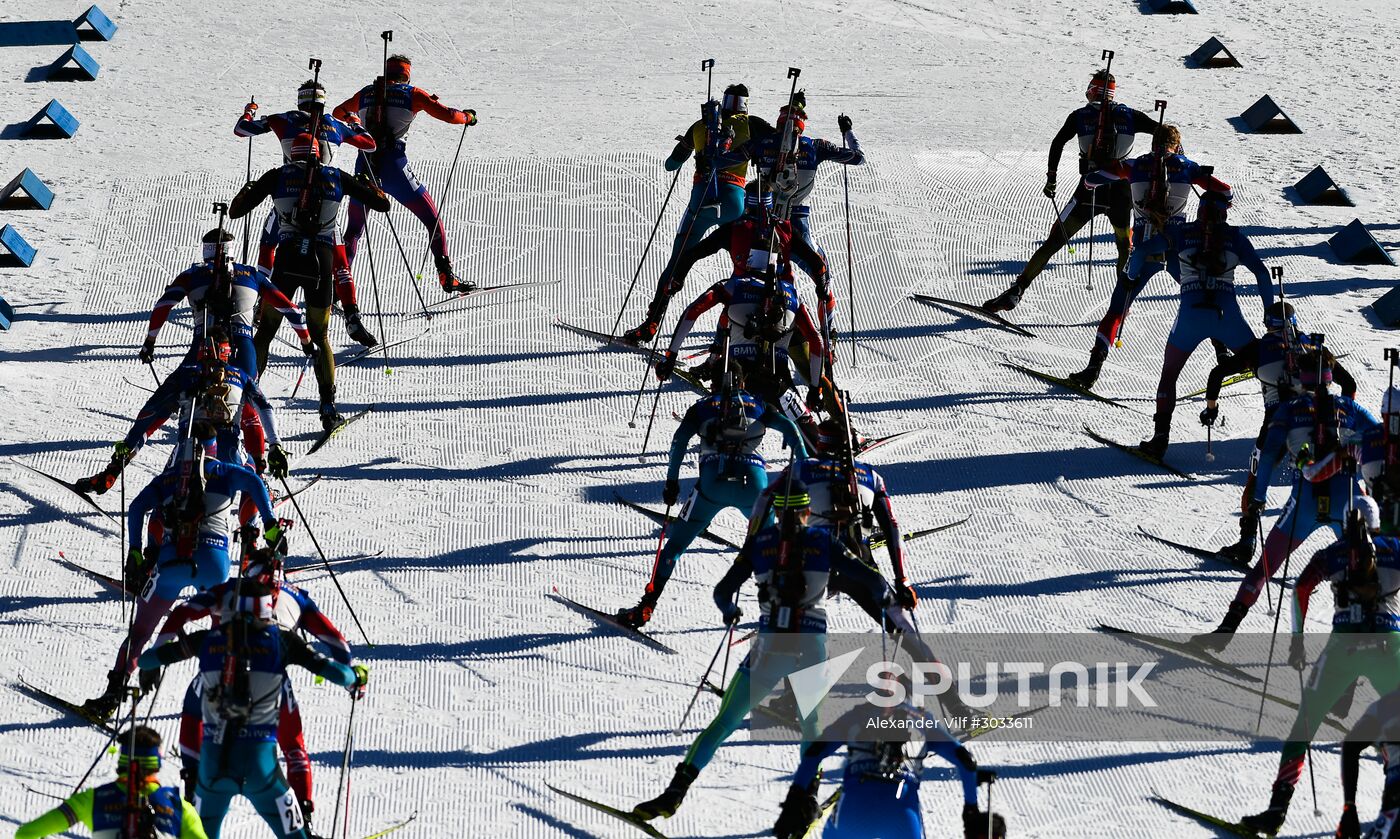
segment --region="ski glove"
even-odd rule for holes
[[[895,597],[900,606],[908,610],[912,610],[918,604],[918,597],[916,592],[908,585],[906,581],[900,581],[895,588]]]
[[[1210,427],[1214,425],[1218,417],[1218,407],[1205,407],[1200,413],[1199,417],[1201,425]]]
[[[286,454],[283,448],[277,444],[273,444],[270,448],[267,455],[267,461],[274,478],[285,479],[289,473],[289,468]]]
[[[138,360],[142,363],[149,365],[153,363],[155,344],[154,340],[148,338],[143,344],[137,354]]]
[[[1300,672],[1304,670],[1307,664],[1306,652],[1302,633],[1294,633],[1291,637],[1290,641],[1289,660],[1288,658],[1289,665]]]
[[[286,545],[285,534],[280,521],[268,527],[264,532],[264,537],[268,546],[273,549],[275,553],[286,554]]]
[[[348,688],[353,698],[357,700],[364,697],[368,679],[368,669],[366,666],[357,664],[352,667],[355,677],[355,682]]]
[[[466,109],[459,112],[466,117],[465,123],[463,124],[470,126],[477,124],[478,120],[474,109]]]
[[[1359,819],[1354,804],[1347,804],[1339,821],[1335,836],[1339,839],[1361,839]]]
[[[161,675],[161,668],[156,667],[149,669],[141,669],[138,674],[138,682],[142,695],[147,695],[156,689],[160,681]]]
[[[1053,174],[1048,174],[1043,191],[1043,192],[1047,197],[1053,200],[1055,198],[1057,185],[1056,180],[1056,176]]]
[[[673,479],[668,479],[664,486],[662,499],[668,508],[674,505],[679,499],[680,489],[678,481]]]
[[[844,134],[851,131],[853,127],[853,123],[850,117],[844,114],[838,115],[838,127],[841,133]]]
[[[726,603],[721,606],[722,619],[725,626],[730,627],[737,625],[742,617],[743,613],[742,609],[736,604],[730,603]]]
[[[141,549],[133,547],[128,551],[126,567],[124,569],[124,587],[132,594],[138,593],[143,586],[148,575],[144,563],[144,558]]]
[[[777,839],[801,839],[821,812],[814,791],[792,784],[772,831]]]
[[[314,342],[309,341],[302,344],[301,347],[302,351],[306,357],[315,360],[317,356],[318,352],[317,348]]]
[[[655,368],[655,372],[659,381],[664,382],[668,380],[674,372],[676,364],[676,357],[674,353],[666,352],[663,356],[661,360],[656,363]]]

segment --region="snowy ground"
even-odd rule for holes
[[[653,626],[679,658],[604,634],[542,597],[553,587],[607,607],[633,602],[648,570],[655,528],[611,501],[614,491],[650,503],[660,495],[661,451],[688,396],[666,392],[647,461],[638,462],[641,434],[627,427],[639,363],[552,327],[555,318],[609,328],[667,184],[658,162],[699,109],[702,57],[718,59],[716,82],[747,81],[756,113],[775,115],[787,66],[803,66],[814,135],[834,137],[837,112],[851,113],[872,163],[852,173],[860,367],[840,371],[869,432],[928,427],[918,440],[874,455],[907,527],[926,527],[971,513],[973,521],[910,550],[926,631],[1079,632],[1108,617],[1146,627],[1197,632],[1218,620],[1238,578],[1197,567],[1134,536],[1135,524],[1206,545],[1227,542],[1260,406],[1250,387],[1224,402],[1225,427],[1211,465],[1191,406],[1178,411],[1172,458],[1202,479],[1184,484],[1085,438],[1084,421],[1126,441],[1147,433],[1160,353],[1176,305],[1164,280],[1142,297],[1101,380],[1105,393],[1130,399],[1144,417],[1056,394],[996,364],[1006,358],[1065,372],[1079,367],[1109,290],[1111,246],[1101,223],[1093,292],[1085,290],[1084,252],[1051,266],[1016,315],[1039,336],[1024,340],[906,299],[915,290],[978,301],[1001,289],[1044,233],[1051,210],[1040,193],[1046,141],[1079,99],[1101,48],[1116,49],[1120,98],[1145,110],[1164,97],[1191,153],[1238,189],[1237,214],[1269,263],[1283,266],[1306,328],[1328,334],[1373,406],[1384,380],[1381,332],[1366,307],[1400,276],[1395,269],[1336,265],[1324,239],[1357,215],[1391,248],[1398,244],[1392,161],[1395,5],[1201,1],[1199,17],[1148,17],[1130,0],[917,2],[515,3],[300,3],[295,20],[268,2],[211,12],[205,3],[124,2],[105,9],[121,28],[113,42],[88,46],[103,68],[96,83],[21,82],[62,48],[0,49],[0,123],[21,122],[55,95],[84,123],[73,141],[0,141],[0,177],[31,166],[59,195],[51,212],[3,213],[41,252],[30,271],[0,271],[0,289],[21,318],[0,340],[0,454],[72,477],[97,468],[141,401],[148,374],[134,360],[147,313],[167,278],[194,258],[210,200],[227,200],[242,179],[246,148],[230,131],[249,93],[270,109],[289,106],[309,54],[323,58],[333,101],[372,77],[384,28],[415,61],[415,82],[478,114],[444,211],[459,269],[485,284],[559,279],[547,289],[493,297],[436,319],[426,336],[390,354],[392,375],[368,363],[341,370],[342,403],[377,411],[315,456],[293,460],[296,475],[327,477],[305,500],[310,523],[331,556],[384,549],[384,556],[341,577],[376,647],[358,646],[375,679],[356,743],[352,835],[420,810],[414,836],[624,836],[625,827],[548,795],[544,781],[628,804],[661,788],[691,737],[669,734],[719,635],[707,590],[730,557],[702,544],[686,556]],[[1277,754],[1229,746],[978,744],[979,759],[1006,767],[996,797],[1016,836],[1210,836],[1145,800],[1151,788],[1233,816],[1263,807]],[[50,560],[55,553],[112,572],[121,558],[112,526],[42,479],[8,466],[0,482],[2,669],[76,698],[95,694],[120,637],[117,605]],[[83,772],[102,740],[12,690],[0,690],[0,818],[19,822],[51,804],[25,786],[60,794]],[[747,745],[739,735],[704,773],[668,836],[752,836],[772,825],[794,759],[791,748]],[[340,692],[299,681],[322,801],[332,798],[346,703]],[[423,328],[401,258],[382,226],[373,245],[390,336]],[[1327,835],[1340,806],[1334,752],[1318,756],[1322,819],[1300,791],[1285,834]],[[422,119],[411,140],[419,175],[440,195],[458,131]],[[1286,187],[1321,161],[1358,201],[1357,209],[1297,207]],[[1267,92],[1305,129],[1301,136],[1249,136],[1228,121]],[[838,178],[827,176],[814,200],[817,229],[845,282]],[[955,835],[955,787],[935,781],[924,789],[931,836]],[[278,413],[294,454],[305,451],[317,421],[305,394]],[[1180,57],[1218,34],[1246,67],[1193,71]],[[73,17],[84,7],[46,1],[0,11],[0,20]],[[266,381],[269,394],[285,398],[300,361],[283,348]],[[308,586],[353,640],[359,640],[328,579]],[[393,218],[416,270],[426,237],[401,210]],[[169,325],[157,369],[168,372],[187,332]],[[239,804],[227,837],[264,834]],[[161,696],[157,724],[173,738],[177,696]],[[146,452],[128,472],[133,494],[160,457]],[[691,291],[723,275],[718,260],[692,275]],[[858,631],[865,619],[841,603],[836,625]],[[1183,375],[1183,388],[1204,382],[1204,356]],[[267,142],[255,145],[255,170],[276,162]],[[1376,772],[1365,772],[1362,801],[1377,801]],[[369,302],[368,251],[355,268]],[[1262,607],[1245,628],[1268,631]],[[644,283],[664,259],[653,250]]]

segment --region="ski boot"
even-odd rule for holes
[[[1247,506],[1240,520],[1240,538],[1236,543],[1222,548],[1217,552],[1221,559],[1243,568],[1247,568],[1253,560],[1257,537],[1259,518],[1259,511],[1252,506]],[[1247,496],[1252,493],[1252,486],[1247,486]],[[1251,474],[1250,483],[1255,478]]]
[[[982,811],[974,804],[965,804],[963,812],[964,836],[968,839],[1006,839],[1006,826],[1002,815],[993,813],[990,817],[992,833],[988,835],[989,819],[988,813]]]
[[[723,365],[723,358],[711,353],[702,363],[689,368],[689,373],[698,380],[718,383],[722,375]]]
[[[439,274],[439,282],[444,292],[451,293],[468,293],[477,289],[477,285],[470,280],[463,280],[456,275],[452,267],[450,260],[446,255],[435,257],[435,264]]]
[[[344,315],[347,332],[350,338],[365,347],[372,348],[378,344],[378,340],[363,324],[360,311],[357,305],[349,304],[344,307]]]
[[[180,777],[183,784],[183,797],[189,803],[194,804],[196,796],[198,783],[198,761],[192,761],[180,770]]]
[[[1217,551],[1218,556],[1224,561],[1243,569],[1249,567],[1253,559],[1256,546],[1256,538],[1251,534],[1247,536],[1242,535],[1236,543],[1223,547]]]
[[[800,839],[807,836],[821,812],[817,797],[817,793],[821,777],[819,773],[806,788],[795,784],[791,785],[772,832],[779,839]]]
[[[1275,836],[1283,826],[1294,789],[1292,785],[1276,781],[1273,787],[1270,803],[1264,811],[1241,819],[1240,824],[1246,828],[1269,837]]]
[[[312,831],[312,817],[315,809],[314,804],[311,800],[304,800],[299,802],[303,819],[303,826],[307,836],[311,839],[325,839]]]
[[[656,322],[650,319],[640,325],[623,333],[617,338],[620,342],[639,347],[650,342],[656,335],[660,325]]]
[[[322,402],[319,408],[320,418],[324,431],[330,431],[344,423],[344,417],[338,410],[333,402]]]
[[[1210,633],[1192,636],[1191,643],[1209,652],[1219,653],[1224,651],[1248,611],[1248,607],[1238,602],[1231,602],[1226,615],[1219,626]]]
[[[656,600],[644,597],[636,606],[620,610],[615,616],[619,623],[631,629],[638,630],[650,620],[656,604]]]
[[[954,689],[940,696],[938,700],[945,715],[950,718],[969,721],[975,717],[986,715],[975,712],[961,700],[955,686]]]
[[[1228,346],[1216,339],[1212,339],[1211,343],[1215,353],[1217,364],[1221,364],[1233,357],[1234,353]]]
[[[1068,376],[1067,380],[1072,383],[1087,390],[1091,389],[1096,382],[1108,353],[1106,347],[1101,345],[1096,342],[1090,353],[1088,364],[1084,369]]]
[[[993,313],[1005,311],[1009,312],[1016,308],[1030,284],[1018,278],[1011,287],[997,296],[988,300],[982,305],[983,309]]]
[[[124,468],[134,456],[134,452],[128,447],[124,441],[118,441],[114,447],[114,452],[108,465],[100,472],[92,476],[80,479],[74,483],[73,488],[80,493],[90,493],[101,495],[110,489],[114,484]]]
[[[84,714],[99,720],[109,719],[116,711],[125,697],[127,692],[126,684],[127,680],[126,674],[118,670],[110,670],[107,675],[107,686],[103,693],[99,696],[84,702],[81,707]]]
[[[632,813],[636,816],[647,821],[660,817],[670,818],[682,804],[690,786],[698,776],[699,770],[687,763],[679,764],[670,783],[664,792],[655,798],[634,806]]]
[[[1152,437],[1141,442],[1138,447],[1141,452],[1152,456],[1161,459],[1164,455],[1169,443],[1170,429],[1170,418],[1166,415],[1159,413],[1154,415],[1154,433]]]

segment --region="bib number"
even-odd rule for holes
[[[288,789],[277,801],[278,809],[282,824],[284,836],[295,833],[304,827],[304,821],[300,805],[292,790]]]

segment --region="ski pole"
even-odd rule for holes
[[[1279,607],[1275,613],[1265,677],[1256,724],[1256,734],[1262,725],[1262,715],[1271,674],[1279,621],[1284,608],[1284,593],[1281,587]],[[1286,584],[1293,547],[1293,543],[1299,512],[1296,497],[1301,491],[1302,477],[1300,473],[1294,484],[1294,502],[1292,508],[1293,521],[1291,525],[1282,571],[1281,585]],[[1261,562],[1266,575],[1264,582],[1265,587],[1269,584],[1266,556],[1261,556]],[[1266,555],[1267,545],[1261,550]]]
[[[648,350],[647,360],[644,365],[640,384],[635,398],[631,416],[628,423],[630,428],[636,429],[636,420],[639,409],[641,397],[647,386],[647,380],[652,368],[652,360],[656,358],[656,348],[661,332],[659,323],[657,333],[653,338]],[[662,383],[657,383],[659,388]]]
[[[1272,592],[1270,587],[1271,581],[1266,581],[1265,587],[1268,605],[1269,609],[1267,613],[1268,616],[1275,616],[1274,607],[1272,599]],[[1262,525],[1262,518],[1256,521],[1257,530],[1258,532],[1260,545],[1264,545],[1264,535]],[[1282,602],[1284,588],[1281,583],[1281,593],[1280,602]]]
[[[162,669],[158,676],[155,690],[152,693],[151,701],[142,724],[149,725],[152,718],[158,697],[164,681],[164,670]]]
[[[628,290],[618,314],[610,334],[612,338],[616,337],[621,321],[636,285],[666,210],[681,173],[681,168],[678,166],[666,194],[660,211],[652,228]]]
[[[671,519],[671,514],[672,504],[667,504],[660,531],[658,538],[658,546],[654,557],[653,572],[653,580],[659,565],[659,561]]]
[[[380,330],[380,345],[381,353],[384,357],[384,365],[385,374],[389,376],[392,372],[387,355],[387,350],[389,341],[384,323],[383,310],[377,279],[377,274],[372,243],[372,237],[367,229],[365,239],[371,274],[371,283],[376,309],[376,315]]]
[[[158,390],[162,382],[158,375],[154,369],[154,365],[152,361],[152,363],[146,365],[150,371],[157,388]]]
[[[279,479],[283,486],[287,499],[291,501],[295,511],[313,544],[325,568],[363,637],[369,647],[375,646],[369,639],[365,630],[337,577],[319,544],[295,496],[288,485],[285,477]]]
[[[995,835],[994,830],[993,789],[994,783],[997,777],[995,772],[988,770],[985,776],[987,783],[987,808],[988,814],[987,835],[988,839],[994,839]]]
[[[130,643],[131,623],[134,619],[135,602],[136,592],[132,592],[132,616],[128,619],[127,600],[127,588],[126,581],[132,578],[130,564],[129,552],[126,548],[126,526],[127,510],[124,471],[124,467],[119,474],[121,517],[118,523],[118,535],[119,550],[123,571],[122,600],[122,621],[128,624],[128,646]],[[132,651],[127,649],[128,657]]]
[[[313,359],[309,356],[304,359],[302,367],[291,392],[288,398],[288,402],[295,399],[297,394],[304,379],[307,370]]]
[[[71,794],[77,794],[84,786],[86,782],[109,749],[118,737],[120,733],[114,726],[108,740],[99,750],[91,765],[76,784]]]
[[[251,232],[251,213],[245,217],[244,234],[242,249],[242,262],[247,265],[249,256],[249,247]],[[251,182],[251,165],[253,138],[251,134],[248,138],[247,155],[247,162],[245,172],[245,183]],[[250,103],[255,103],[255,97],[250,95],[249,100]]]
[[[676,736],[680,735],[698,697],[703,690],[706,680],[718,658],[722,650],[726,648],[733,633],[733,626],[729,626],[727,631],[721,639],[720,646],[716,648],[715,652],[700,679],[693,695],[683,715],[674,732]]]
[[[1054,225],[1059,231],[1064,241],[1064,245],[1069,255],[1074,255],[1076,251],[1064,226],[1058,202],[1054,196],[1050,195],[1048,197],[1052,204],[1055,221]]]
[[[449,175],[439,203],[439,219],[444,215],[451,186],[454,179],[459,157],[465,140],[467,124],[463,124],[462,130],[457,148],[449,171]],[[437,229],[433,230],[415,278],[416,281],[421,281],[423,271],[426,267],[426,263],[431,253],[433,241],[437,238]],[[431,319],[432,315],[428,313],[427,318]]]
[[[352,704],[348,722],[346,738],[337,790],[336,802],[334,810],[331,839],[335,839],[340,821],[342,793],[344,793],[346,820],[346,830],[348,834],[348,811],[349,803],[348,790],[349,770],[353,748],[354,722],[358,700],[353,693],[351,697]]]
[[[734,645],[732,641],[735,627],[731,625],[728,629],[725,646],[724,656],[721,673],[720,684],[722,689],[727,688],[727,676],[730,653]],[[732,602],[737,606],[738,592],[736,591]]]
[[[660,396],[664,386],[664,382],[658,382],[654,397],[649,419],[641,450],[639,453],[639,460],[645,461],[646,454],[650,436],[654,425]]]
[[[851,362],[853,370],[858,367],[857,356],[857,345],[855,334],[853,259],[853,242],[850,212],[849,177],[849,167],[842,165],[845,225],[847,250],[846,254],[848,281],[848,320],[852,355]],[[842,142],[842,148],[847,149],[847,142],[843,131]]]
[[[1107,115],[1109,84],[1112,62],[1115,55],[1115,51],[1106,49],[1101,51],[1101,57],[1106,63],[1102,73],[1101,97],[1099,104],[1098,126],[1094,138],[1093,151],[1096,156],[1100,151],[1105,125],[1109,118]],[[1093,250],[1095,221],[1097,216],[1096,191],[1091,189],[1091,213],[1089,223],[1088,267],[1086,289],[1092,292]]]
[[[1213,462],[1215,459],[1212,446],[1212,436],[1213,426],[1207,424],[1207,452],[1205,458],[1207,462]]]
[[[1093,256],[1095,232],[1097,213],[1097,190],[1090,190],[1091,202],[1091,213],[1089,222],[1086,290],[1092,292],[1093,288]]]
[[[1321,817],[1317,795],[1314,762],[1311,756],[1311,740],[1305,744],[1305,761],[1308,767],[1315,817]],[[1303,717],[1305,722],[1308,722],[1306,700],[1306,688],[1302,670],[1297,670],[1300,688],[1300,713]]]
[[[391,209],[383,214],[406,270],[409,274],[410,282],[423,310],[425,317],[431,318],[432,314],[428,308],[417,282],[410,262],[391,216]],[[382,190],[382,183],[375,172],[369,156],[365,151],[359,150],[360,158],[365,163],[366,171],[375,187]],[[366,226],[365,235],[368,240],[368,211],[366,208]]]

